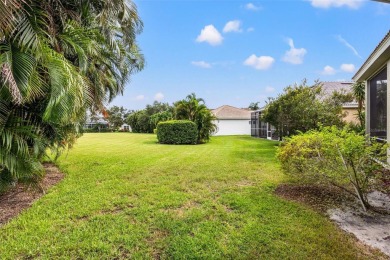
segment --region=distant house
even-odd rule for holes
[[[121,125],[120,130],[120,131],[127,132],[131,132],[132,128],[131,130],[131,126],[125,123],[126,124]]]
[[[110,126],[109,122],[105,119],[103,115],[100,114],[92,116],[88,113],[87,115],[87,119],[83,127],[85,129],[93,129],[97,132],[98,132],[102,129],[106,129],[110,128]],[[126,132],[130,132],[132,131],[131,126],[125,123],[119,127],[119,131]]]
[[[255,137],[264,138],[271,140],[279,140],[279,136],[277,135],[275,127],[261,120],[262,114],[264,107],[258,110],[251,113],[251,136]],[[323,93],[322,98],[330,97],[334,92],[344,93],[346,94],[352,91],[351,87],[354,82],[322,82],[321,87]],[[348,122],[358,123],[357,114],[358,103],[354,101],[355,102],[344,103],[342,107],[342,111],[344,115],[343,121]]]
[[[338,92],[347,94],[348,93],[352,93],[352,84],[355,83],[350,81],[348,82],[343,82],[337,81],[335,82],[322,82],[322,90],[325,97],[331,96],[334,92]],[[352,102],[344,103],[342,107],[342,111],[345,116],[344,116],[343,120],[348,123],[355,123],[355,124],[359,122],[357,117],[358,111],[358,103],[355,101]]]
[[[85,129],[96,129],[96,130],[109,128],[109,123],[101,116],[96,116],[92,118],[90,115],[87,115],[87,119],[83,127]]]
[[[251,135],[251,127],[250,123],[251,117],[251,111],[249,110],[238,108],[232,106],[226,105],[217,108],[210,111],[219,119],[215,122],[218,127],[218,131],[214,135]]]
[[[365,110],[366,114],[366,133],[373,137],[383,141],[390,140],[390,133],[389,129],[390,125],[390,117],[388,116],[390,107],[389,103],[390,101],[390,92],[388,91],[389,85],[387,78],[390,73],[390,31],[389,31],[356,73],[353,77],[353,80],[360,82],[365,82],[366,88],[366,106]]]

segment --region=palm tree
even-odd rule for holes
[[[261,102],[251,102],[249,106],[247,107],[251,110],[258,110],[259,108],[259,103]]]
[[[364,106],[365,94],[365,83],[363,82],[357,82],[352,85],[352,93],[354,97],[358,103],[358,112],[357,116],[360,123],[360,127],[363,129],[364,129],[365,121]]]
[[[197,98],[195,93],[192,93],[184,99],[175,103],[175,115],[176,119],[181,119],[193,121],[197,124],[198,132],[198,143],[206,142],[210,140],[210,135],[217,130],[217,126],[214,124],[214,120],[216,120],[216,118],[207,107],[203,99],[201,98]]]
[[[57,150],[70,147],[79,135],[86,110],[104,110],[104,105],[122,92],[131,74],[143,68],[144,60],[135,40],[136,36],[142,29],[142,23],[138,16],[136,7],[131,1],[124,0],[0,0],[0,7],[0,87],[0,150],[0,179],[16,181],[25,176],[32,176],[41,171],[40,160],[48,147]]]

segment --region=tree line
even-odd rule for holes
[[[197,97],[195,93],[192,93],[184,99],[174,102],[173,105],[156,101],[152,104],[148,104],[144,109],[136,111],[132,110],[128,110],[122,107],[114,106],[108,109],[106,119],[114,130],[116,130],[125,123],[129,125],[133,133],[154,133],[158,123],[161,122],[175,119],[180,120],[190,120],[196,124],[198,132],[198,142],[205,142],[209,141],[211,134],[217,130],[216,124],[214,123],[217,119],[206,105],[204,99]]]

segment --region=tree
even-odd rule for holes
[[[284,93],[280,94],[277,98],[270,98],[268,103],[266,106],[262,116],[263,120],[274,126],[280,137],[289,136],[301,132],[305,132],[311,129],[318,129],[319,126],[330,126],[334,125],[339,126],[343,126],[344,124],[343,120],[342,105],[345,102],[351,100],[351,96],[341,93],[333,93],[333,95],[328,97],[324,97],[322,91],[320,82],[312,86],[307,86],[304,80],[301,85],[289,86],[284,89]]]
[[[363,129],[365,128],[365,115],[364,110],[365,90],[365,83],[363,82],[357,82],[352,85],[352,92],[355,99],[358,103],[358,107],[357,116],[358,119],[360,124],[360,128]]]
[[[117,129],[123,125],[125,121],[125,119],[129,116],[130,112],[131,111],[129,111],[121,106],[122,107],[114,106],[108,109],[107,108],[108,117],[106,118],[109,123],[111,128],[116,129]]]
[[[129,115],[125,121],[125,122],[131,126],[133,132],[142,133],[152,133],[156,127],[158,122],[167,120],[172,119],[173,115],[173,107],[167,103],[163,103],[156,101],[152,105],[148,104],[145,109],[141,110]]]
[[[157,102],[159,101],[154,101],[152,105],[148,104],[145,109],[148,115],[150,115],[150,116],[157,113],[162,112],[169,111],[167,112],[173,113],[173,107],[167,103]]]
[[[173,115],[172,112],[168,111],[163,111],[154,114],[150,116],[150,124],[153,126],[154,130],[157,126],[159,122],[163,122],[165,121],[172,120],[173,119]]]
[[[10,0],[0,2],[0,87],[0,180],[16,181],[31,177],[38,176],[42,169],[40,162],[48,148],[58,151],[70,147],[79,135],[87,109],[103,110],[105,104],[121,93],[131,74],[142,69],[144,61],[135,40],[137,35],[142,29],[142,23],[138,16],[136,7],[132,2],[125,0],[98,0],[94,1],[64,0]]]
[[[204,100],[196,97],[195,93],[189,95],[184,99],[179,101],[174,104],[175,108],[175,115],[176,119],[181,120],[189,120],[194,122],[197,124],[198,134],[198,143],[201,143],[209,141],[210,135],[216,131],[218,126],[213,122],[217,119],[206,106]]]
[[[139,110],[129,115],[126,120],[126,123],[130,125],[132,132],[137,133],[153,133],[153,128],[150,123],[150,115],[147,114],[146,110]]]
[[[249,106],[247,107],[251,110],[259,110],[259,103],[261,102],[251,102]]]

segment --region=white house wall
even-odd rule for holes
[[[214,135],[218,136],[225,135],[250,135],[251,133],[251,128],[250,121],[249,119],[241,120],[226,120],[220,119],[219,121],[215,121],[218,127],[218,132]]]

